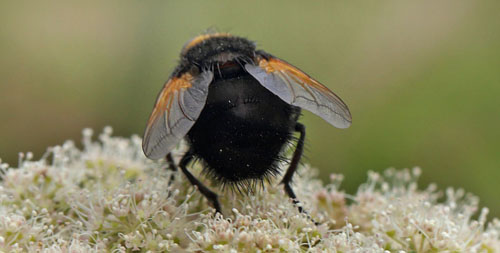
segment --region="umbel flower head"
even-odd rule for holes
[[[293,185],[299,199],[319,225],[315,225],[307,215],[300,213],[276,183],[265,185],[265,190],[249,196],[242,196],[227,190],[221,197],[224,215],[213,215],[213,210],[181,174],[172,175],[163,162],[152,162],[142,154],[140,137],[134,136],[130,138],[111,137],[112,129],[107,126],[96,142],[92,138],[92,129],[83,130],[83,149],[78,149],[72,141],[67,141],[63,145],[49,148],[39,161],[34,161],[32,153],[20,154],[19,165],[15,168],[3,163],[0,167],[0,252],[42,251],[47,252],[129,252],[133,251],[150,252],[367,252],[500,252],[500,221],[495,219],[487,224],[487,209],[478,210],[478,199],[462,190],[447,189],[443,194],[432,185],[423,190],[416,188],[420,169],[398,171],[390,169],[381,174],[369,172],[368,181],[360,186],[355,195],[349,195],[340,190],[341,175],[332,174],[328,185],[315,178],[316,171],[306,165],[301,166]],[[178,160],[186,148],[182,143],[173,153]],[[479,219],[471,219],[478,211]],[[195,174],[202,170],[194,166]]]

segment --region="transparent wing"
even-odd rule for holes
[[[335,94],[326,87],[310,77],[299,69],[277,58],[257,56],[256,64],[246,63],[245,68],[252,76],[258,80],[260,84],[289,104],[306,109],[319,116],[332,125],[338,128],[348,128],[351,124],[352,118],[349,110],[346,104]]]
[[[206,71],[195,77],[188,73],[184,74],[180,77],[171,78],[165,85],[159,95],[147,125],[142,144],[143,150],[146,156],[151,159],[157,159],[165,157],[189,131],[197,119],[205,104],[208,92],[208,86],[213,78],[213,72]]]

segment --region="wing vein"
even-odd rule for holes
[[[316,105],[317,103],[318,107],[320,104],[317,98],[309,88],[307,84],[306,84],[299,78],[293,75],[289,75],[291,79],[295,80],[295,82],[301,86],[306,92],[310,94]]]
[[[195,120],[190,117],[185,113],[183,105],[184,105],[184,96],[181,96],[181,93],[179,92],[178,91],[177,96],[178,100],[177,98],[178,105],[181,111],[185,118],[186,118],[191,121],[193,121]]]
[[[292,101],[290,102],[291,104],[295,103],[296,99],[296,93],[291,82],[287,79],[285,74],[279,71],[276,72],[279,78],[282,79],[289,88],[292,93]]]

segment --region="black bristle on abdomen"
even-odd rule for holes
[[[238,78],[216,80],[210,87],[207,103],[195,124],[188,134],[189,143],[195,157],[201,161],[204,167],[203,171],[214,183],[239,191],[244,190],[250,192],[254,191],[256,186],[265,180],[269,181],[272,178],[280,174],[279,163],[285,160],[284,151],[294,139],[293,134],[293,127],[298,117],[299,109],[289,105],[263,87],[252,77],[248,75],[239,75]]]

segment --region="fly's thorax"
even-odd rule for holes
[[[208,66],[217,62],[222,63],[233,60],[240,57],[247,58],[252,58],[255,52],[255,43],[244,38],[231,36],[207,36],[202,39],[198,40],[192,45],[188,44],[189,47],[185,47],[181,54],[181,58],[190,63],[200,66]]]

